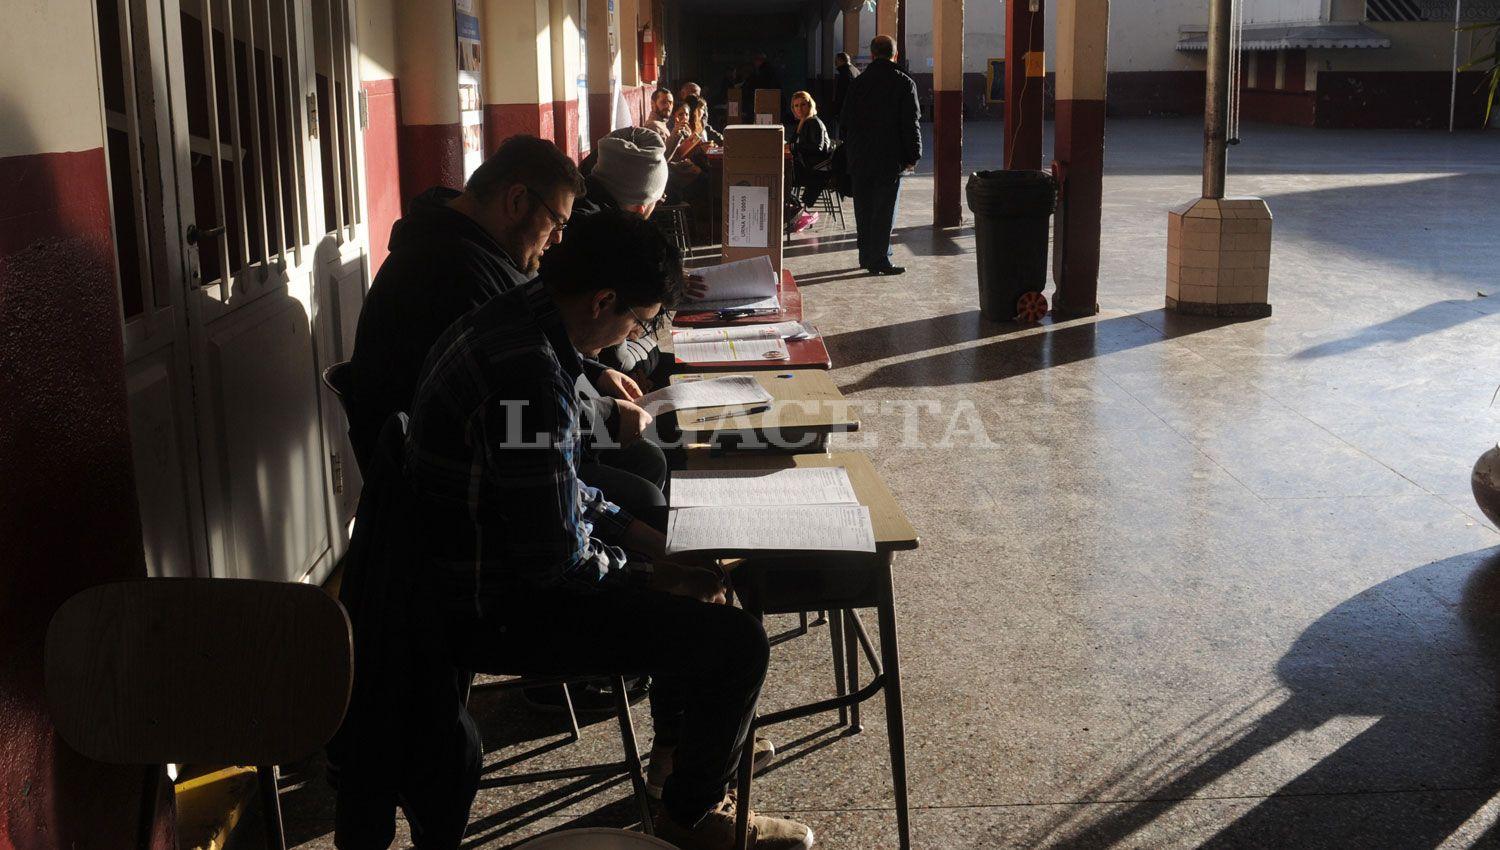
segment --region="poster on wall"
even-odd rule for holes
[[[484,159],[483,133],[483,103],[481,87],[482,71],[482,56],[479,20],[474,13],[475,0],[455,0],[455,15],[458,61],[458,89],[465,180],[477,169]]]

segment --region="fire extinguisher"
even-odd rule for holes
[[[651,25],[648,23],[642,26],[640,34],[640,44],[641,80],[646,83],[656,83],[658,76],[658,64],[656,42]]]

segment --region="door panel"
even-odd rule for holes
[[[300,581],[324,559],[330,548],[322,441],[318,423],[318,404],[311,377],[315,373],[309,319],[300,301],[289,298],[268,298],[217,321],[207,330],[211,408],[206,418],[219,436],[217,465],[223,474],[222,501],[215,512],[227,538],[222,547],[228,557],[224,572],[234,577]]]
[[[149,576],[184,577],[195,574],[195,526],[200,518],[188,496],[197,493],[196,483],[187,477],[191,466],[184,460],[189,452],[180,428],[185,418],[178,401],[191,396],[182,383],[173,348],[168,345],[127,364],[126,373],[135,474],[148,572]]]

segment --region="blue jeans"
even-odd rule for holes
[[[901,185],[900,176],[878,177],[854,175],[852,179],[860,266],[867,269],[883,267],[890,264],[891,249],[890,242]]]

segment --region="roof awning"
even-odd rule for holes
[[[1269,51],[1289,49],[1329,48],[1390,48],[1391,40],[1379,32],[1361,23],[1309,23],[1304,24],[1247,26],[1243,33],[1242,49],[1246,51]],[[1180,51],[1207,51],[1207,33],[1203,31],[1181,33],[1176,49]]]

